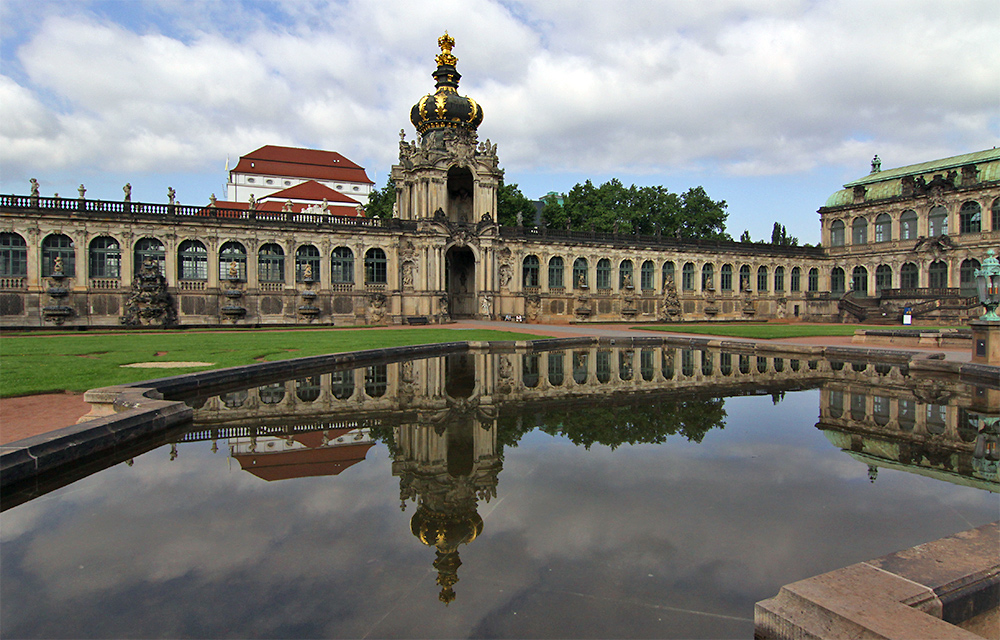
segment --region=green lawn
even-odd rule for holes
[[[26,335],[0,337],[0,397],[69,390],[76,391],[185,373],[266,361],[366,349],[469,340],[530,340],[540,336],[500,331],[423,328],[419,329],[384,329],[289,331],[218,330],[197,332],[133,333]],[[142,369],[120,368],[124,364],[155,361],[211,361],[212,366],[193,368]]]
[[[686,323],[684,324],[656,325],[642,325],[631,328],[678,333],[691,333],[720,336],[759,339],[768,339],[825,336],[853,336],[856,329],[896,329],[904,327],[843,324],[807,324],[803,323],[789,324],[743,323]],[[940,327],[906,327],[932,330]]]

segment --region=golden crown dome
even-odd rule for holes
[[[456,92],[461,75],[455,67],[457,59],[451,52],[455,43],[454,39],[446,33],[437,40],[441,51],[435,58],[438,65],[437,69],[432,75],[436,81],[436,91],[423,97],[411,109],[410,120],[421,135],[436,129],[464,129],[475,132],[483,119],[483,109],[471,98],[461,96]]]

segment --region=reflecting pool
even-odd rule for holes
[[[753,637],[753,603],[772,596],[787,583],[997,520],[995,438],[983,445],[983,408],[996,407],[997,389],[913,376],[901,366],[794,359],[663,347],[623,349],[608,346],[538,353],[473,351],[467,354],[323,373],[190,399],[196,423],[179,439],[4,512],[0,524],[0,634],[4,637]]]

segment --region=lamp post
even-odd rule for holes
[[[1000,317],[996,312],[1000,302],[1000,262],[995,256],[995,251],[991,248],[987,253],[987,257],[983,262],[981,268],[976,270],[975,275],[980,303],[986,308],[986,313],[977,320],[971,322],[973,337],[973,350],[972,359],[973,363],[994,364],[1000,364]]]
[[[986,309],[987,313],[980,317],[980,321],[999,322],[1000,318],[995,311],[1000,304],[1000,263],[994,254],[994,250],[990,249],[987,253],[988,257],[984,261],[981,268],[975,271],[975,276],[977,284],[979,299],[981,303]]]

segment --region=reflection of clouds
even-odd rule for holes
[[[726,401],[730,417],[725,430],[710,432],[699,446],[672,435],[664,446],[574,447],[561,438],[531,434],[505,453],[497,499],[480,508],[486,526],[477,541],[462,547],[457,600],[446,608],[438,602],[432,551],[413,538],[408,527],[413,510],[398,511],[398,487],[385,446],[372,447],[366,459],[338,476],[264,482],[209,451],[207,443],[184,445],[173,463],[163,448],[38,500],[5,512],[0,527],[3,536],[2,635],[81,635],[118,636],[359,636],[386,637],[493,635],[681,635],[750,635],[749,623],[719,617],[752,618],[752,602],[773,595],[782,584],[952,533],[996,518],[994,496],[903,473],[883,472],[871,486],[863,466],[829,444],[790,394],[766,424],[749,418],[770,408],[770,397]]]

